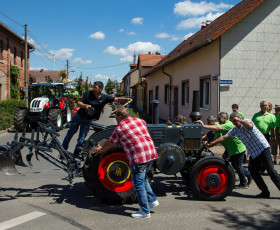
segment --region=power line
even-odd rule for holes
[[[13,19],[11,18],[0,10],[0,13],[10,20],[17,24],[18,25],[22,27],[23,27],[25,26],[19,23]]]

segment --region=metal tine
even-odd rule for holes
[[[26,155],[26,159],[27,161],[29,166],[32,167],[34,166],[32,165],[31,161],[33,154],[32,149],[33,151],[33,147],[30,147],[29,149],[29,153],[30,154]],[[31,140],[30,142],[33,146],[34,144],[34,139],[35,129],[32,129]]]

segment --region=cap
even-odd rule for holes
[[[280,109],[280,105],[279,104],[275,104],[274,110],[275,109]]]

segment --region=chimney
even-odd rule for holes
[[[44,71],[44,69],[41,69],[40,72],[43,73]]]
[[[208,26],[212,21],[208,20],[205,21],[207,22],[202,22],[201,25],[201,30]]]

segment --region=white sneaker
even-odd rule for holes
[[[150,207],[150,209],[155,207],[159,206],[159,204],[158,200],[156,200],[154,201],[149,203]]]
[[[143,212],[141,208],[135,213],[130,215],[134,218],[150,218],[151,217],[150,213],[147,213]]]

